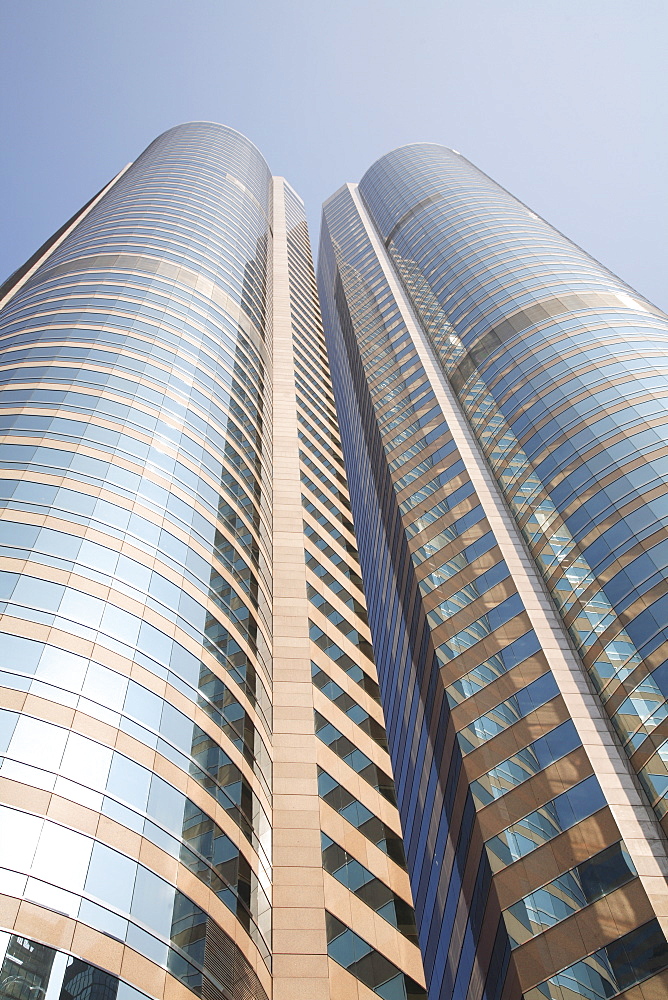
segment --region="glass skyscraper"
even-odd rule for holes
[[[374,1000],[600,1000],[657,1000],[667,994],[668,670],[666,452],[662,418],[667,397],[666,317],[450,149],[420,144],[391,152],[325,204],[320,257],[320,311],[303,202],[246,137],[219,124],[194,122],[167,131],[121,172],[0,288],[0,1000]]]
[[[0,580],[0,996],[24,1000],[141,1000],[141,995],[168,1000],[297,1000],[360,995],[425,998],[424,983],[356,549],[303,205],[247,139],[224,126],[195,122],[164,133],[4,285],[0,325],[2,405]]]
[[[359,184],[343,186],[324,206],[319,280],[378,672],[430,997],[504,998],[655,997],[668,994],[666,847],[668,791],[668,447],[668,322],[665,315],[577,248],[457,153],[438,145],[419,144],[398,149],[373,164]]]

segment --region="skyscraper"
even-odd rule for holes
[[[668,773],[668,609],[667,317],[456,153],[439,145],[419,144],[398,149],[373,164],[359,184],[342,187],[324,206],[319,282],[374,646],[430,998],[483,998],[664,997],[668,991],[666,852]]]
[[[0,997],[99,1000],[202,997],[206,1000],[324,1000],[355,996],[424,997],[423,978],[368,628],[302,202],[246,138],[223,126],[197,122],[167,131],[52,238],[2,289],[0,377],[2,388],[0,627]]]
[[[665,317],[460,157],[443,147],[419,144],[392,152],[326,202],[319,263],[324,335],[302,201],[244,136],[219,124],[191,123],[167,131],[96,196],[0,288],[0,546],[0,999],[93,1000],[374,1000],[544,1000],[657,1000],[668,988],[665,804],[665,529],[661,416],[666,396]]]

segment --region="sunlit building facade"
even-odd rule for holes
[[[325,203],[320,263],[321,318],[303,202],[246,137],[219,124],[191,122],[160,135],[0,288],[0,1000],[450,1000],[661,1000],[668,992],[666,837],[668,830],[668,566],[666,317],[463,159],[444,147],[420,144],[392,152]]]
[[[320,315],[302,201],[245,137],[220,125],[193,122],[163,134],[42,247],[0,290],[0,602],[0,997],[18,1000],[189,1000],[324,1000],[425,998],[424,982]]]
[[[325,203],[319,263],[319,285],[378,673],[430,1000],[501,1000],[658,999],[668,995],[668,913],[666,837],[668,830],[668,321],[665,315],[576,247],[457,153],[438,145],[418,144],[398,149],[374,163],[358,185],[348,183]]]

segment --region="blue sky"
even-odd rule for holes
[[[5,0],[0,6],[2,124],[0,280],[29,256],[40,243],[160,132],[183,120],[216,120],[240,129],[260,147],[274,172],[285,175],[306,201],[313,231],[318,226],[321,202],[346,180],[357,180],[375,158],[402,143],[427,140],[453,146],[658,305],[668,308],[666,231],[668,227],[665,46],[668,8],[663,0],[299,0]]]

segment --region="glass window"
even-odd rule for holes
[[[170,950],[168,945],[132,922],[129,922],[126,937],[127,944],[142,955],[160,966],[166,967],[170,957]]]
[[[25,898],[46,908],[60,912],[76,918],[80,903],[80,896],[40,879],[28,877],[24,894]]]
[[[184,795],[155,774],[151,780],[150,792],[148,802],[148,813],[166,828],[181,832],[182,822],[186,801]]]
[[[85,883],[85,891],[103,902],[125,913],[130,912],[138,863],[103,844],[96,842],[93,847],[89,868]]]
[[[467,753],[482,743],[487,741],[559,694],[558,687],[550,671],[518,691],[512,696],[484,715],[473,721],[457,734],[463,752]]]
[[[32,874],[48,882],[54,882],[70,891],[79,892],[83,889],[93,844],[92,839],[70,829],[46,821],[39,841],[32,867]]]
[[[105,574],[112,575],[114,573],[118,559],[118,554],[112,550],[105,546],[100,545],[84,539],[81,545],[77,559],[82,563],[93,567],[97,570]]]
[[[426,992],[420,985],[403,973],[391,962],[339,920],[327,911],[326,916],[328,947],[329,956],[384,1000],[426,1000]]]
[[[9,755],[22,763],[40,767],[47,766],[56,771],[60,765],[68,735],[68,731],[45,722],[26,716],[21,716],[18,721],[8,749]]]
[[[592,775],[572,787],[486,842],[492,868],[495,872],[533,851],[582,819],[592,814],[607,804],[596,778]]]
[[[548,980],[523,994],[527,1000],[569,1000],[576,995],[588,998],[610,998],[657,973],[668,966],[668,944],[657,920],[652,920],[595,952],[583,960],[565,968]]]
[[[89,662],[84,658],[53,646],[45,646],[35,675],[41,679],[70,691],[80,691]]]
[[[601,898],[634,878],[636,871],[623,843],[619,842],[583,862],[546,885],[529,894],[508,908],[504,915],[513,948],[546,928],[554,925],[590,903]]]
[[[58,612],[60,616],[92,628],[99,627],[105,607],[104,601],[77,590],[65,588]]]
[[[90,662],[82,689],[82,693],[93,701],[97,701],[109,708],[119,711],[123,708],[123,702],[128,683],[128,678],[99,664]]]
[[[26,872],[30,870],[42,829],[43,819],[0,805],[0,855],[4,866],[22,872]]]
[[[19,717],[17,713],[4,710],[0,710],[0,753],[4,753],[8,748]]]
[[[575,748],[582,744],[573,723],[569,720],[493,768],[479,779],[471,782],[471,791],[479,804],[484,805],[502,796]]]
[[[368,839],[400,866],[405,869],[406,865],[402,838],[397,834],[326,772],[318,767],[318,787],[320,797],[363,834]]]
[[[118,753],[114,753],[107,786],[109,793],[143,811],[146,809],[152,772]]]
[[[530,631],[505,647],[448,687],[446,691],[451,708],[471,696],[484,687],[496,680],[501,675],[540,650],[540,645],[534,632]]]
[[[159,730],[164,702],[154,693],[130,680],[124,706],[124,711],[154,730]]]
[[[55,958],[57,954],[53,949],[25,938],[0,932],[0,997],[7,1000],[27,1000],[45,997],[49,983]]]
[[[75,781],[95,789],[101,790],[105,789],[113,755],[113,750],[76,733],[70,733],[60,768],[61,774]]]
[[[134,889],[131,913],[134,917],[163,937],[169,939],[171,933],[174,902],[175,889],[162,879],[144,867],[139,864]]]
[[[141,620],[123,609],[107,604],[104,608],[99,624],[101,629],[115,639],[132,647],[136,646]]]
[[[34,674],[40,659],[44,647],[42,643],[6,633],[0,631],[0,643],[2,647],[3,667],[8,670],[13,670],[27,674]]]
[[[412,906],[394,892],[351,855],[329,838],[326,834],[321,833],[323,864],[325,869],[359,898],[383,917],[410,940],[417,945],[417,936]]]
[[[55,612],[58,608],[65,589],[59,585],[27,576],[20,577],[13,590],[12,599],[15,603],[48,611]]]

